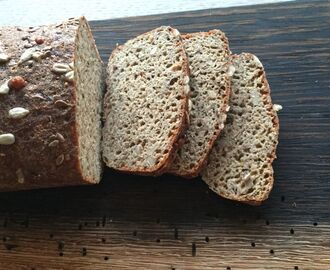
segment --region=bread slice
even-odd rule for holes
[[[214,192],[225,198],[251,204],[259,204],[268,197],[273,185],[273,173],[272,162],[276,156],[275,153],[278,140],[279,124],[277,114],[273,107],[270,95],[270,90],[262,64],[256,56],[246,53],[232,56],[232,62],[235,68],[235,72],[232,78],[232,94],[230,100],[230,108],[224,130],[211,151],[208,163],[202,173],[202,178]]]
[[[175,29],[168,26],[163,26],[139,36],[116,48],[110,57],[108,66],[107,91],[104,101],[105,119],[105,125],[103,131],[103,157],[107,166],[118,170],[132,173],[157,175],[164,171],[170,162],[179,139],[184,129],[188,102],[187,95],[189,91],[189,68],[180,33]]]
[[[228,60],[230,53],[228,41],[224,33],[219,30],[214,30],[207,32],[202,32],[183,35],[185,49],[188,57],[190,68],[190,83],[191,89],[190,94],[191,106],[189,114],[190,122],[186,135],[184,144],[177,153],[175,159],[168,172],[188,178],[197,176],[206,160],[209,152],[223,127],[226,117],[226,109],[228,104],[230,92],[230,78]]]

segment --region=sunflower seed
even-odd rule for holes
[[[274,104],[273,107],[273,109],[277,112],[283,109],[283,107],[279,104]]]
[[[55,140],[51,142],[47,145],[50,147],[55,147],[59,144],[59,140]]]
[[[33,48],[29,49],[27,49],[21,56],[19,61],[18,64],[22,64],[22,63],[27,61],[31,59],[32,57],[33,52],[35,52],[35,49]]]
[[[0,53],[0,64],[3,64],[9,61],[10,57],[8,55],[4,53]]]
[[[69,82],[73,82],[74,80],[74,71],[72,70],[68,72],[65,74],[65,80]]]
[[[1,134],[0,137],[0,145],[10,145],[15,143],[15,136],[13,134],[9,133],[5,134]]]
[[[60,107],[70,107],[73,105],[63,100],[58,100],[56,101],[55,102],[55,106]]]
[[[56,158],[56,162],[55,160],[57,166],[59,166],[63,163],[64,159],[64,155],[62,154],[60,155]]]
[[[192,109],[193,104],[191,100],[189,98],[188,103],[188,107],[189,113]]]
[[[2,84],[0,86],[0,94],[8,94],[8,93],[10,89],[8,85],[9,80],[6,81]]]
[[[231,76],[229,77],[233,76],[233,75],[235,71],[235,67],[232,65],[228,66],[228,68],[227,72],[228,76]]]
[[[65,140],[64,136],[62,134],[58,133],[56,133],[56,137],[62,142],[66,141]]]
[[[29,114],[30,111],[24,108],[20,107],[16,107],[14,108],[9,110],[9,117],[15,119],[19,119],[24,117],[28,114]]]
[[[32,53],[32,59],[36,61],[40,61],[44,56],[44,54],[40,52],[36,52]]]
[[[70,66],[67,64],[61,63],[57,63],[53,65],[52,70],[55,73],[60,74],[64,74],[70,72],[71,70]]]
[[[180,36],[180,32],[176,29],[173,29],[173,32],[174,36]]]

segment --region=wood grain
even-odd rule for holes
[[[92,26],[96,40],[105,61],[116,44],[160,25],[172,24],[182,32],[202,31],[215,28],[223,29],[229,38],[232,51],[236,53],[245,51],[257,54],[264,64],[272,90],[273,101],[283,105],[284,109],[279,114],[281,127],[278,157],[274,165],[276,180],[274,188],[268,201],[260,207],[242,205],[221,199],[212,193],[200,179],[186,180],[171,176],[152,178],[126,175],[107,170],[101,184],[97,186],[9,193],[0,194],[0,269],[180,269],[330,269],[330,81],[330,1],[301,2],[213,10],[92,22]]]

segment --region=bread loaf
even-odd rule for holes
[[[213,145],[224,125],[230,92],[230,72],[232,72],[232,67],[228,64],[228,60],[230,53],[228,41],[223,32],[219,30],[213,30],[208,32],[202,32],[183,35],[184,45],[188,57],[190,68],[190,84],[191,88],[190,95],[190,99],[191,103],[189,115],[190,122],[186,134],[184,143],[177,153],[174,161],[168,172],[185,177],[193,177],[197,176],[202,168]]]
[[[208,163],[202,174],[202,179],[208,184],[211,189],[222,197],[251,204],[259,204],[267,198],[273,186],[273,173],[272,162],[276,156],[275,152],[278,140],[279,123],[276,111],[273,107],[270,95],[270,91],[263,66],[257,57],[251,54],[243,53],[244,54],[232,56],[232,61],[235,68],[235,72],[232,78],[232,94],[230,100],[230,108],[224,130],[215,145],[211,152]]]
[[[170,27],[164,26],[139,36],[116,48],[109,59],[107,81],[107,92],[104,99],[105,121],[103,132],[103,157],[107,166],[118,170],[132,173],[157,175],[163,172],[170,163],[176,150],[179,139],[185,127],[185,117],[188,102],[187,97],[189,90],[189,68],[179,31]]]
[[[103,87],[103,66],[86,19],[82,17],[78,19],[72,19],[57,25],[25,28],[15,27],[0,27],[0,168],[0,190],[14,190],[95,183],[99,182],[102,168],[100,149],[101,131],[101,103]]]

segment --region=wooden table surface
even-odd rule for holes
[[[260,207],[242,205],[221,199],[212,193],[200,179],[186,180],[171,176],[153,178],[125,175],[108,170],[99,186],[79,187],[0,194],[0,269],[168,269],[172,270],[237,269],[330,269],[330,51],[330,1],[311,1],[203,11],[91,22],[96,40],[105,61],[116,44],[159,25],[170,24],[176,27],[182,32],[202,31],[218,27],[227,33],[232,51],[236,53],[247,51],[257,54],[264,64],[272,90],[273,101],[283,105],[283,109],[279,114],[281,126],[277,160],[274,165],[276,180],[274,188],[268,201]]]

